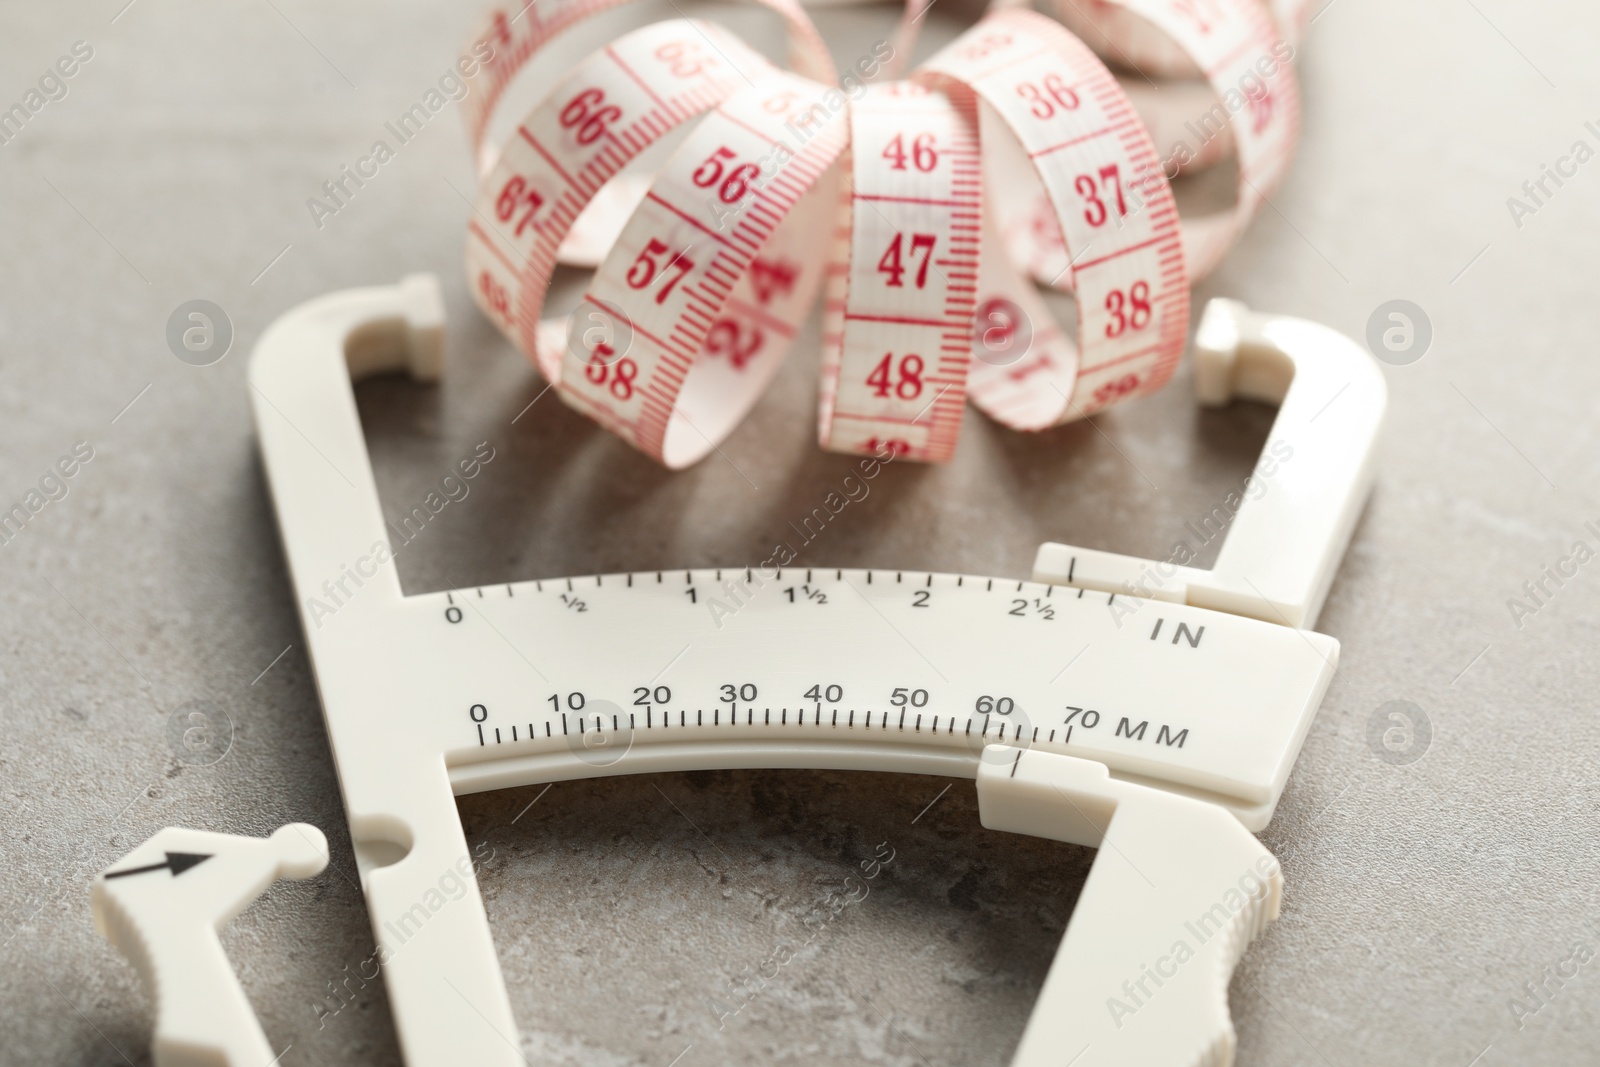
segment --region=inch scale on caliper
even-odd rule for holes
[[[1117,595],[1041,583],[891,571],[750,569],[594,576],[406,598],[451,670],[427,690],[428,736],[436,739],[457,792],[607,773],[635,773],[686,765],[879,767],[885,759],[925,773],[971,775],[974,757],[990,742],[1060,752],[1102,762],[1120,774],[1149,776],[1233,810],[1253,829],[1264,825],[1337,657],[1337,643],[1323,636],[1177,604],[1115,603]]]
[[[1105,848],[1092,869],[1013,1064],[1156,1064],[1230,1060],[1234,1037],[1225,1002],[1227,976],[1249,940],[1277,911],[1281,879],[1271,855],[1246,831],[1266,825],[1337,663],[1337,642],[1310,631],[1365,497],[1386,391],[1364,351],[1329,329],[1213,301],[1196,337],[1196,384],[1204,403],[1243,396],[1281,404],[1268,447],[1284,460],[1264,493],[1246,495],[1212,571],[1051,544],[1041,546],[1031,580],[790,566],[614,575],[405,596],[398,581],[350,381],[398,369],[428,381],[439,375],[443,309],[435,281],[419,275],[398,285],[332,294],[289,312],[263,335],[250,366],[256,421],[350,822],[352,838],[404,1055],[410,1067],[518,1064],[519,1042],[453,798],[459,793],[607,774],[736,767],[860,768],[975,777],[985,826]],[[1204,936],[1190,950],[1210,961],[1180,968],[1130,1026],[1104,1006],[1126,979],[1169,957],[1175,933],[1196,920]],[[364,580],[332,615],[312,608],[326,581],[348,574],[351,560]],[[454,869],[470,884],[466,903],[430,907],[440,875]]]

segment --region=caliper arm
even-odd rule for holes
[[[330,857],[324,834],[310,824],[290,823],[263,839],[169,827],[157,833],[100,875],[90,893],[96,927],[136,966],[156,1007],[152,1057],[157,1067],[264,1067],[277,1062],[216,933],[279,878],[304,879],[323,871]]]
[[[1215,805],[1111,778],[1105,765],[1055,753],[991,746],[980,763],[977,784],[981,820],[985,827],[1094,847],[1099,850],[1011,1065],[1016,1067],[1191,1067],[1232,1063],[1235,1037],[1227,1005],[1227,983],[1246,946],[1278,913],[1282,882],[1278,861],[1229,813]]]

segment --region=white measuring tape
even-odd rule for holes
[[[809,19],[792,0],[762,0],[785,19],[796,73],[783,73],[715,26],[686,18],[633,31],[575,64],[498,145],[489,132],[509,87],[569,30],[618,0],[568,0],[493,11],[479,34],[496,45],[485,91],[471,99],[466,118],[483,171],[466,256],[475,299],[571,405],[671,468],[690,465],[719,445],[761,396],[827,278],[818,439],[826,449],[940,462],[954,454],[966,397],[1007,426],[1038,431],[1162,387],[1177,365],[1189,330],[1188,282],[1215,267],[1284,172],[1298,131],[1298,92],[1290,59],[1305,3],[1285,1],[1276,17],[1257,0],[1061,0],[1062,23],[1004,4],[901,82],[863,83],[904,63],[926,4],[909,3],[891,49],[880,47],[845,74],[846,94]],[[1167,176],[1212,165],[1230,152],[1238,159],[1233,206],[1180,220]],[[570,319],[542,319],[551,273],[558,262],[598,268],[579,309]],[[1192,76],[1178,91],[1127,93],[1099,56],[1149,75]],[[1034,282],[1075,295],[1076,329],[1061,329]],[[653,174],[631,165],[651,146],[698,117]]]

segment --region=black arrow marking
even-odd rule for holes
[[[117,878],[166,869],[175,877],[211,858],[213,854],[201,854],[181,852],[166,852],[164,862],[108,873],[103,876],[107,879]]]

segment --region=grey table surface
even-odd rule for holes
[[[459,265],[471,172],[457,115],[435,121],[319,230],[304,202],[442,74],[473,22],[472,5],[408,2],[374,10],[301,1],[103,0],[0,9],[0,105],[17,100],[80,39],[94,55],[0,152],[0,499],[9,507],[80,440],[94,456],[0,554],[0,1064],[147,1062],[151,1005],[130,967],[91,927],[89,877],[166,824],[261,834],[290,819],[325,827],[335,855],[324,875],[275,887],[228,928],[224,940],[283,1064],[393,1063],[399,1058],[381,985],[327,1014],[327,985],[372,951],[338,792],[253,435],[244,376],[249,348],[274,316],[312,295],[427,269],[442,275],[450,315],[448,372],[437,390],[384,379],[357,391],[386,510],[400,515],[481,439],[498,453],[472,491],[399,558],[408,591],[574,573],[747,563],[849,463],[814,448],[814,331],[721,458],[671,476],[548,397],[512,426],[542,383],[471,306]],[[1392,398],[1377,484],[1318,627],[1343,642],[1343,661],[1264,842],[1283,860],[1284,914],[1247,953],[1230,987],[1241,1064],[1563,1064],[1600,1062],[1600,962],[1527,997],[1577,946],[1598,944],[1596,647],[1600,602],[1585,568],[1519,619],[1508,604],[1600,523],[1593,241],[1600,222],[1600,76],[1592,58],[1600,17],[1592,5],[1333,0],[1303,47],[1305,138],[1287,181],[1198,299],[1221,294],[1363,335],[1374,308],[1396,297],[1421,305],[1433,331],[1419,362],[1385,368]],[[494,849],[482,882],[528,1060],[555,1064],[784,1063],[1005,1064],[1014,1047],[1094,854],[981,829],[971,786],[912,776],[794,772],[664,774],[477,795],[459,801],[470,838]],[[958,459],[944,469],[897,469],[813,551],[826,562],[1024,576],[1042,539],[1156,554],[1244,479],[1272,417],[1253,404],[1199,413],[1185,369],[1165,393],[1084,424],[1023,438],[969,413]],[[897,858],[880,884],[720,1028],[711,1002],[797,929],[797,919],[882,840]],[[163,337],[168,313],[193,297],[220,303],[237,331],[229,356],[204,369],[174,359]],[[1427,750],[1404,766],[1380,760],[1367,742],[1369,719],[1389,700],[1414,701],[1433,726]],[[179,760],[168,717],[196,699],[221,707],[234,727],[230,751],[211,766]],[[819,14],[837,56],[852,59],[893,22],[886,6]],[[958,32],[974,12],[950,0],[933,9],[924,50]],[[771,46],[770,15],[728,6],[714,15]],[[1521,187],[1566,156],[1569,176],[1533,201]]]

